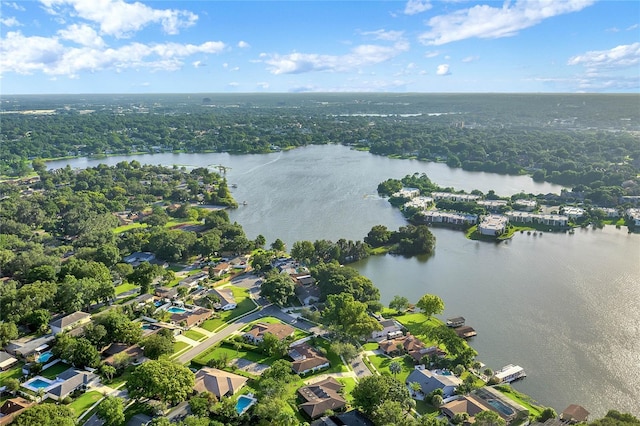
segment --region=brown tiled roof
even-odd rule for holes
[[[210,392],[219,398],[223,396],[232,395],[236,393],[248,380],[248,378],[214,368],[204,367],[196,373],[194,388],[198,392]]]
[[[171,319],[174,323],[178,324],[184,321],[187,327],[189,327],[201,321],[208,319],[212,315],[213,311],[205,308],[199,308],[195,310],[190,312],[172,314]]]
[[[575,404],[571,404],[562,412],[561,416],[563,420],[573,420],[578,422],[582,422],[586,421],[590,413],[583,407],[579,405]]]
[[[292,364],[292,369],[297,373],[301,373],[329,363],[329,360],[311,346],[305,343],[292,347],[289,354],[294,360]]]
[[[261,339],[265,333],[270,333],[276,336],[280,341],[287,337],[293,334],[295,330],[293,327],[286,324],[278,323],[268,324],[262,323],[258,323],[250,330],[246,334],[250,335],[255,339]]]
[[[302,410],[312,419],[319,417],[328,410],[336,411],[346,406],[346,401],[338,392],[343,386],[335,379],[330,377],[322,381],[299,389],[298,394],[304,402],[298,407]]]

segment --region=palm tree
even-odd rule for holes
[[[420,392],[422,389],[420,383],[416,382],[411,382],[409,385],[413,395],[415,397],[419,391]]]
[[[389,366],[389,369],[391,373],[395,376],[402,371],[402,365],[397,361],[392,361]]]

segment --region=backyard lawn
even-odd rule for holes
[[[7,370],[0,373],[0,386],[3,386],[5,381],[6,380],[10,378],[21,379],[22,375],[21,369],[24,364],[23,362],[19,362],[17,365]]]
[[[403,383],[414,368],[415,364],[411,358],[407,356],[391,358],[383,355],[374,355],[367,358],[373,364],[380,374],[387,374],[395,377],[399,381]],[[396,360],[402,366],[402,370],[398,374],[394,375],[389,371],[389,365]]]
[[[193,360],[196,364],[205,365],[212,359],[219,359],[225,355],[230,360],[241,358],[258,363],[271,365],[275,361],[281,358],[277,356],[271,357],[256,351],[252,351],[242,348],[238,350],[231,346],[231,343],[227,343],[225,342],[218,346],[215,346],[205,351]]]
[[[58,362],[58,363],[42,371],[40,375],[51,380],[55,379],[57,377],[56,376],[70,368],[71,367],[67,364],[63,362]]]
[[[116,296],[128,291],[134,290],[134,289],[138,288],[138,285],[131,283],[125,283],[115,287],[115,292]]]
[[[85,393],[73,401],[69,406],[75,412],[76,418],[80,416],[83,412],[90,408],[93,404],[102,398],[103,396],[100,392],[96,391],[91,391]]]
[[[356,382],[354,378],[348,377],[343,377],[341,378],[337,378],[338,382],[339,382],[344,385],[343,390],[342,388],[342,393],[345,399],[350,403],[352,403],[353,399],[351,395],[351,393],[355,387],[356,386]]]
[[[220,317],[207,320],[200,326],[208,331],[212,332],[226,323],[238,317],[251,311],[256,307],[254,303],[250,298],[248,293],[248,289],[231,286],[225,288],[230,288],[232,291],[237,304],[236,308],[231,310],[219,312]]]

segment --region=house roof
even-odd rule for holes
[[[194,390],[201,392],[210,392],[219,398],[222,396],[235,394],[248,380],[248,378],[214,368],[204,367],[196,372]]]
[[[0,414],[5,415],[12,414],[29,407],[35,403],[33,402],[21,397],[15,397],[17,398],[12,398],[5,401],[0,408]]]
[[[386,319],[379,322],[381,324],[383,328],[395,328],[400,329],[402,328],[395,319]]]
[[[17,359],[8,353],[4,351],[0,351],[0,366],[10,365],[18,361]]]
[[[113,364],[116,355],[123,353],[127,354],[130,358],[135,359],[143,356],[143,349],[139,346],[137,344],[129,346],[122,344],[112,344],[104,353],[113,353],[103,361],[106,364]],[[122,346],[127,346],[123,349]]]
[[[213,311],[205,308],[197,308],[196,310],[189,312],[172,314],[170,320],[178,324],[184,321],[187,327],[189,327],[201,320],[204,320],[208,318],[212,315]]]
[[[579,405],[575,404],[571,404],[562,412],[561,417],[565,420],[572,420],[576,421],[581,422],[587,421],[588,416],[590,413],[583,407]]]
[[[245,334],[247,334],[261,340],[265,333],[270,333],[276,336],[280,340],[281,340],[293,334],[295,330],[292,326],[286,324],[278,323],[269,324],[263,323],[259,323],[254,325],[254,327]]]
[[[228,289],[213,289],[212,288],[211,293],[215,294],[220,300],[220,305],[223,306],[230,304],[234,304],[236,303],[232,290]]]
[[[427,394],[436,389],[443,389],[448,386],[458,387],[462,382],[458,377],[452,375],[450,376],[436,374],[428,370],[422,370],[414,369],[409,375],[406,380],[407,383],[416,382],[420,384],[422,388],[422,393]]]
[[[343,387],[336,379],[330,377],[314,384],[300,388],[298,391],[299,396],[305,401],[299,406],[310,418],[314,419],[318,417],[328,410],[337,410],[343,408],[346,404],[346,400],[337,392]]]
[[[478,399],[472,396],[465,396],[460,399],[452,401],[441,406],[441,412],[451,418],[452,418],[459,413],[467,413],[471,418],[481,412],[491,410],[491,408]]]
[[[47,393],[55,396],[60,399],[65,397],[79,387],[80,385],[88,383],[90,380],[90,373],[75,370],[71,368],[58,375],[58,379],[65,380],[58,385],[48,390]]]
[[[338,414],[328,417],[323,417],[311,423],[312,426],[374,426],[374,423],[358,410],[352,410],[345,413]]]
[[[48,324],[52,327],[56,327],[62,329],[72,325],[91,316],[90,314],[81,311],[77,311],[73,313],[62,317],[52,321]]]
[[[292,369],[297,373],[304,372],[321,366],[329,363],[329,360],[311,346],[305,343],[292,347],[288,354],[294,359],[292,365]]]
[[[157,287],[154,292],[157,296],[162,297],[170,297],[174,296],[178,293],[176,288],[164,287]]]

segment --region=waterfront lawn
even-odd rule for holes
[[[254,303],[249,296],[248,289],[231,286],[230,288],[237,303],[237,307],[235,309],[227,311],[222,311],[218,312],[219,316],[218,318],[214,318],[204,321],[201,327],[206,330],[212,332],[226,323],[234,319],[251,311],[256,308]]]
[[[65,371],[71,367],[67,364],[63,362],[58,362],[58,363],[42,371],[40,375],[51,380],[53,380],[61,373]]]
[[[437,343],[432,340],[428,337],[433,329],[445,324],[442,321],[434,317],[428,317],[421,313],[408,313],[403,315],[397,316],[394,318],[397,320],[408,329],[411,334],[420,338],[425,344],[427,346],[433,345]]]
[[[368,359],[373,366],[377,369],[380,374],[389,375],[395,378],[402,383],[403,383],[414,368],[415,364],[409,356],[390,358],[384,355],[373,355],[368,357]],[[395,375],[393,375],[389,369],[389,365],[395,361],[401,364],[402,368],[401,372]]]
[[[197,341],[204,340],[205,336],[205,335],[193,330],[188,330],[183,333],[185,337]]]
[[[464,381],[471,374],[474,378],[474,387],[479,388],[485,385],[486,383],[481,379],[472,373],[468,371],[465,371],[460,377],[460,379]]]
[[[85,393],[79,397],[69,404],[69,407],[72,408],[77,418],[88,409],[96,402],[103,397],[102,393],[95,391],[91,391]]]
[[[529,411],[530,418],[539,416],[541,414],[545,407],[541,406],[529,396],[518,391],[513,388],[509,385],[498,385],[494,387],[507,397],[517,403],[528,409]]]
[[[117,296],[125,292],[133,290],[139,287],[138,286],[138,285],[131,283],[125,283],[115,287],[115,295]]]

